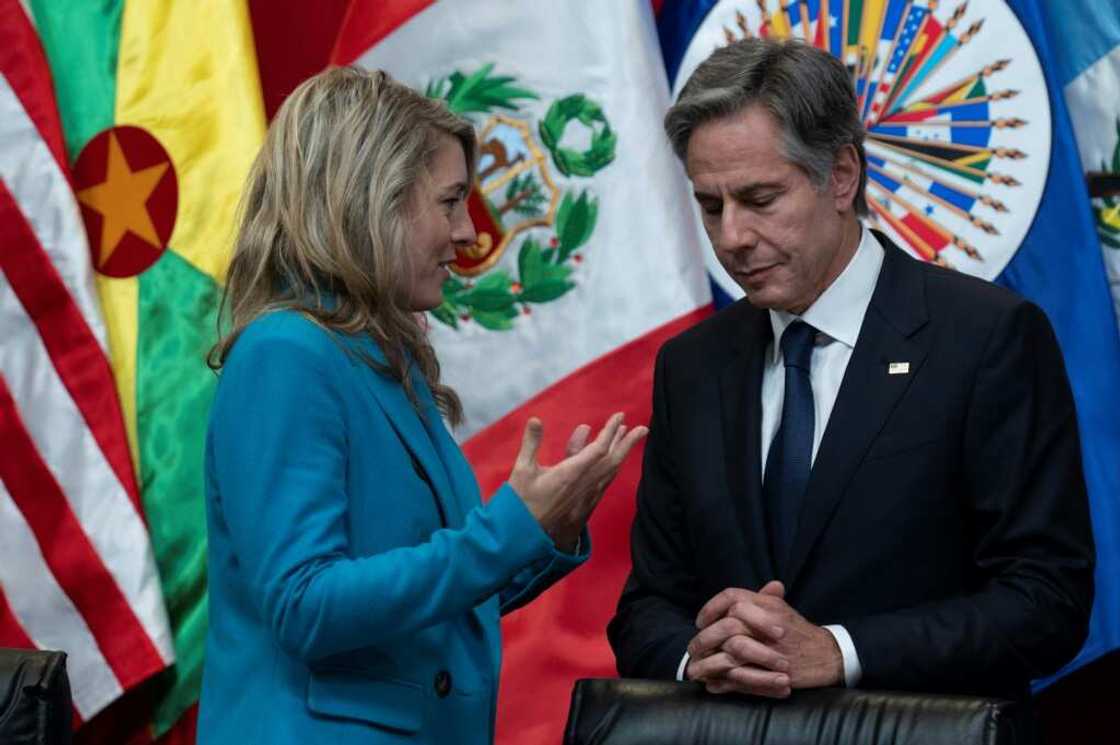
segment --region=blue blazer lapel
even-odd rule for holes
[[[425,416],[421,421],[427,432],[449,479],[446,503],[451,506],[457,516],[451,527],[462,525],[465,521],[467,513],[481,502],[478,484],[471,466],[443,423],[433,397],[426,385],[421,382],[417,386]],[[489,601],[481,603],[471,610],[477,632],[487,640],[494,672],[497,676],[500,665],[501,646],[496,598],[491,597]],[[494,618],[486,619],[488,613],[493,614]]]
[[[465,515],[455,495],[448,471],[436,448],[436,438],[430,434],[431,424],[426,425],[399,383],[369,370],[370,388],[382,410],[403,443],[423,470],[433,491],[441,513],[445,516],[448,528],[462,526]],[[426,384],[418,374],[413,374],[413,383],[424,415],[436,417],[435,426],[442,430],[442,425],[438,420],[438,415]],[[352,339],[349,344],[352,350],[371,357],[378,362],[385,363],[385,355],[371,339]]]
[[[413,369],[413,383],[423,416],[415,408],[400,384],[368,370],[372,393],[402,442],[426,473],[442,514],[446,516],[447,527],[456,528],[463,526],[467,514],[479,501],[479,491],[473,472],[461,451],[444,426],[430,389],[420,375]],[[492,597],[472,610],[471,617],[476,632],[486,639],[496,676],[501,653],[498,620],[497,599]],[[369,356],[379,363],[386,363],[385,355],[372,340],[350,337],[340,340],[351,352]],[[493,614],[493,619],[486,619],[487,612]]]
[[[451,496],[460,515],[464,518],[469,511],[481,503],[481,496],[474,472],[458,444],[453,438],[443,423],[438,409],[425,388],[425,393],[428,402],[425,407],[426,416],[423,421],[450,483]]]

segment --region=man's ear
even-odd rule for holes
[[[855,145],[849,144],[842,147],[837,153],[830,178],[835,207],[838,212],[846,212],[851,210],[860,183],[861,169],[860,159]]]

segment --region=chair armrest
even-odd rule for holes
[[[66,656],[64,652],[0,648],[0,742],[10,745],[69,745],[72,741],[71,733],[72,715],[71,693],[66,668]]]
[[[565,745],[649,745],[691,743],[702,745],[749,743],[756,745],[856,745],[900,745],[907,742],[928,745],[1020,745],[1037,742],[1032,715],[1025,703],[983,698],[835,688],[795,691],[789,699],[779,700],[731,694],[709,695],[700,683],[618,679],[584,679],[575,684],[564,741]]]

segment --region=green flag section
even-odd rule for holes
[[[85,0],[29,0],[30,8],[51,69],[68,156],[73,163],[81,149],[94,135],[113,124],[120,20],[123,3],[119,0],[92,2]]]
[[[143,696],[153,706],[148,737],[164,735],[198,701],[206,628],[206,547],[203,496],[203,451],[207,412],[217,379],[203,361],[215,335],[215,315],[232,244],[235,210],[246,173],[264,135],[265,122],[248,9],[244,2],[154,3],[137,0],[31,0],[30,7],[53,74],[69,158],[74,161],[91,138],[110,126],[137,126],[157,139],[170,156],[177,179],[179,206],[174,231],[161,258],[138,275],[122,278],[98,277],[98,290],[108,330],[110,353],[174,638],[177,661]],[[113,737],[121,737],[120,720],[136,716],[134,704],[125,718],[111,708],[102,717],[116,720]],[[93,216],[82,206],[88,224],[111,218],[112,204]]]
[[[206,550],[204,506],[202,496],[203,452],[207,417],[217,378],[201,361],[213,343],[220,292],[219,285],[171,250],[139,279],[137,371],[137,426],[140,454],[139,477],[179,661],[167,681],[168,689],[157,708],[153,723],[157,734],[166,730],[198,699],[206,629]]]

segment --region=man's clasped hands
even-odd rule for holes
[[[774,579],[756,592],[740,588],[726,588],[705,604],[697,616],[696,624],[699,631],[688,646],[689,661],[686,668],[686,679],[704,682],[708,691],[714,693],[736,692],[780,698],[788,696],[793,688],[813,688],[840,684],[843,679],[843,664],[840,650],[833,635],[825,628],[812,624],[786,602],[784,584]]]

